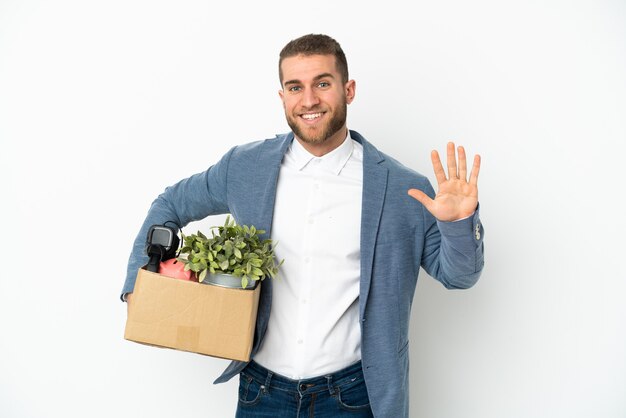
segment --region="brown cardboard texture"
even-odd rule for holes
[[[241,361],[249,361],[254,333],[260,292],[260,284],[253,290],[233,289],[170,278],[141,268],[138,273],[129,309],[124,338],[135,342]]]

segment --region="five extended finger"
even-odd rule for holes
[[[409,189],[408,192],[409,195],[418,201],[425,207],[427,208],[427,210],[432,206],[433,200],[426,194],[425,193],[418,189]]]
[[[458,149],[458,159],[459,175],[459,179],[464,180],[462,181],[467,181],[467,166],[465,150],[464,150],[463,146],[459,146]]]
[[[431,153],[431,159],[436,179],[438,183],[439,184],[440,184],[446,181],[446,176],[438,153],[435,149]]]
[[[449,142],[447,145],[447,158],[448,174],[448,178],[451,179],[458,178],[456,159],[455,152],[455,146],[453,142]]]
[[[474,158],[472,170],[470,176],[469,184],[476,186],[477,185],[477,181],[480,169],[481,157],[477,153]]]

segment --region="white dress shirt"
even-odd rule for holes
[[[323,375],[345,368],[361,359],[361,336],[358,318],[358,302],[360,279],[360,235],[363,170],[363,146],[351,139],[349,134],[341,146],[321,157],[312,156],[295,138],[283,159],[278,180],[271,235],[272,240],[277,243],[275,250],[276,258],[285,260],[273,285],[271,313],[263,343],[253,360],[274,372],[293,379],[299,379]]]

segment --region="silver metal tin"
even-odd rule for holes
[[[244,288],[242,288],[241,281],[241,277],[236,277],[230,274],[226,274],[222,273],[218,274],[210,274],[209,272],[201,283],[204,284],[219,286],[219,287],[232,288],[251,290],[255,289],[259,281],[249,280],[248,285]]]

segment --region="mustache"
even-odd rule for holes
[[[322,108],[322,107],[315,105],[317,106],[309,107],[311,108],[303,107],[301,108],[295,113],[299,115],[305,113],[316,113],[325,111]]]

